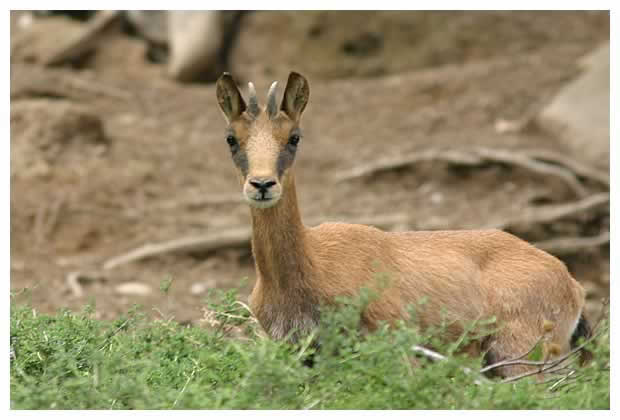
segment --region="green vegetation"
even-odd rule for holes
[[[548,391],[553,382],[539,384],[532,377],[505,384],[494,382],[475,384],[477,373],[466,373],[463,367],[478,371],[482,360],[451,353],[454,345],[439,343],[441,329],[422,333],[410,327],[384,328],[363,337],[358,331],[360,304],[345,304],[337,311],[325,312],[321,328],[321,351],[314,355],[314,367],[305,367],[302,362],[314,352],[309,339],[295,347],[267,339],[242,304],[237,303],[235,291],[212,295],[203,327],[186,327],[169,320],[149,321],[136,309],[114,322],[104,322],[93,319],[91,306],[76,314],[63,309],[54,316],[39,314],[29,307],[11,305],[11,331],[12,351],[10,393],[12,409],[404,409],[609,409],[609,320],[603,320],[600,338],[588,347],[594,354],[594,361],[578,370],[576,380],[567,380]],[[415,357],[411,349],[414,345],[431,346],[449,358],[442,362],[432,362],[421,356]]]

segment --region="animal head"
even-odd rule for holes
[[[230,74],[224,73],[218,80],[216,85],[218,103],[228,123],[225,139],[229,147],[243,186],[243,194],[247,202],[255,208],[270,208],[278,203],[291,176],[290,170],[293,164],[302,135],[300,127],[300,120],[309,98],[309,86],[307,80],[300,74],[291,71],[279,108],[276,101],[277,82],[273,83],[268,91],[266,107],[259,106],[254,86],[249,82],[249,96],[247,105]]]

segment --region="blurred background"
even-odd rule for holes
[[[302,123],[306,133],[296,161],[297,187],[302,214],[308,226],[325,221],[366,222],[388,230],[500,228],[512,232],[561,258],[589,293],[587,313],[594,317],[602,299],[609,296],[609,12],[482,11],[322,12],[11,11],[11,169],[11,288],[15,299],[47,312],[93,304],[97,318],[115,318],[138,302],[152,317],[171,316],[185,324],[199,321],[209,289],[236,287],[247,296],[255,280],[249,241],[249,216],[225,141],[225,123],[216,102],[214,82],[223,70],[231,72],[246,94],[247,81],[253,81],[263,102],[270,82],[279,79],[282,88],[290,70],[304,74],[310,82],[310,101]],[[166,294],[160,289],[173,280]]]

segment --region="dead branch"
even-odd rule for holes
[[[562,167],[546,163],[533,159],[525,154],[514,151],[497,149],[484,148],[480,147],[475,149],[477,154],[488,162],[494,162],[510,164],[521,167],[537,174],[555,176],[562,179],[574,191],[578,197],[583,197],[588,193],[573,172]]]
[[[100,273],[96,272],[92,272],[88,273],[78,271],[74,271],[69,273],[66,277],[66,283],[74,298],[78,298],[83,297],[84,293],[83,289],[82,284],[91,283],[97,281],[106,281],[105,277]]]
[[[422,354],[422,355],[431,360],[436,362],[441,361],[443,361],[447,359],[447,357],[442,355],[441,354],[434,351],[421,346],[415,345],[411,349],[416,353]]]
[[[381,159],[375,162],[358,166],[348,170],[339,172],[335,174],[335,178],[336,182],[341,182],[353,180],[382,172],[401,169],[421,162],[437,160],[455,164],[475,166],[483,163],[481,159],[472,153],[455,150],[428,149],[403,157]]]
[[[604,232],[594,237],[569,237],[555,238],[550,240],[534,243],[535,246],[551,253],[574,252],[585,249],[597,247],[606,244],[610,242],[610,232]]]
[[[560,166],[564,166],[579,176],[588,179],[594,180],[609,187],[610,183],[610,179],[609,174],[594,168],[592,168],[580,162],[558,153],[549,150],[535,149],[522,151],[524,154],[533,159],[546,162],[552,163]]]
[[[590,337],[581,344],[559,358],[541,361],[521,360],[515,360],[496,363],[494,367],[514,365],[522,365],[537,366],[540,368],[511,377],[505,378],[500,382],[503,383],[513,382],[526,377],[544,373],[549,373],[553,371],[553,369],[572,358],[576,358],[584,347],[597,338],[600,334],[600,331]]]
[[[144,245],[129,252],[107,260],[103,265],[103,270],[108,270],[128,263],[133,262],[147,258],[170,253],[184,253],[207,252],[221,248],[230,248],[243,247],[248,245],[251,235],[251,231],[249,227],[241,227],[199,236],[186,237],[160,243],[153,243]]]
[[[203,235],[186,237],[158,243],[147,244],[121,255],[109,259],[103,263],[103,269],[108,270],[129,263],[169,253],[204,253],[223,248],[240,248],[249,246],[251,238],[251,229],[247,227],[237,227]],[[384,229],[396,226],[402,226],[408,224],[409,218],[406,214],[395,214],[397,215],[367,217],[351,221],[355,224],[363,224],[375,226]],[[316,219],[311,219],[310,225],[316,225],[320,221]]]
[[[520,167],[540,175],[553,176],[562,179],[575,193],[579,197],[584,197],[588,192],[578,179],[577,175],[609,186],[609,177],[597,170],[558,154],[541,150],[532,150],[524,152],[509,150],[478,147],[468,151],[443,149],[430,149],[415,153],[408,156],[381,160],[368,164],[358,166],[346,171],[339,172],[334,176],[337,182],[349,181],[387,171],[400,169],[426,161],[440,161],[460,165],[477,166],[487,163],[500,163]]]
[[[548,391],[552,391],[557,388],[564,382],[570,379],[570,377],[574,375],[576,372],[576,370],[571,370],[571,371],[560,379],[558,380],[552,385],[548,388]]]
[[[587,211],[602,205],[609,203],[610,197],[609,193],[598,193],[577,201],[563,204],[550,205],[529,207],[525,209],[520,217],[509,219],[499,222],[494,222],[488,225],[487,228],[505,229],[522,225],[529,225],[534,224],[549,223],[568,216]]]
[[[498,362],[487,366],[481,369],[479,373],[483,373],[501,366],[506,366],[508,363],[524,359],[541,343],[543,337],[540,337],[530,349],[526,352],[521,355],[514,358]]]
[[[83,289],[79,282],[78,278],[80,274],[79,272],[70,272],[66,277],[66,282],[73,296],[77,298],[81,298],[84,294]]]

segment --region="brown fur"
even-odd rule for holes
[[[264,111],[253,119],[246,114],[226,115],[249,159],[249,174],[241,178],[247,191],[247,179],[257,175],[253,170],[260,169],[260,176],[270,176],[277,181],[279,194],[276,203],[267,208],[251,206],[253,233],[252,244],[257,274],[256,284],[250,298],[251,307],[263,327],[274,339],[281,339],[293,330],[298,331],[293,340],[317,326],[320,304],[333,304],[337,296],[356,296],[362,287],[377,287],[376,278],[385,277],[387,282],[378,299],[372,302],[363,315],[364,326],[372,330],[380,320],[391,322],[408,317],[408,306],[426,298],[426,304],[418,306],[417,319],[422,328],[448,321],[447,340],[460,336],[465,322],[496,317],[499,330],[484,341],[489,360],[496,361],[520,355],[529,349],[546,333],[553,355],[569,351],[571,335],[575,329],[584,304],[585,290],[571,276],[561,261],[510,234],[496,230],[450,231],[428,231],[389,233],[368,226],[339,223],[325,223],[313,228],[304,227],[298,208],[294,175],[291,167],[279,178],[275,173],[276,156],[286,144],[290,131],[297,126],[308,95],[306,79],[294,78],[292,95],[288,92],[292,74],[284,98],[294,96],[299,108],[290,110],[290,104],[271,120]],[[516,374],[525,368],[511,365],[500,370],[502,376]],[[243,109],[243,104],[233,104],[232,108]]]

